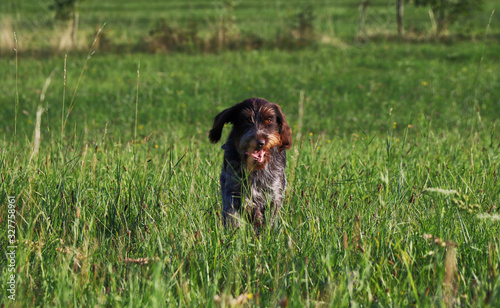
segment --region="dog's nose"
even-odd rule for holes
[[[265,144],[265,140],[262,139],[258,139],[257,142],[257,147],[259,150],[263,148]]]

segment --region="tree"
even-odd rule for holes
[[[403,0],[396,0],[397,18],[398,31],[398,35],[401,36],[403,35]]]
[[[72,18],[74,16],[72,16],[76,11],[76,6],[77,0],[53,0],[54,4],[49,6],[50,9],[55,11],[55,19],[60,20],[68,20]]]
[[[55,20],[63,20],[65,21],[72,20],[71,40],[74,47],[76,44],[76,34],[78,30],[78,26],[79,16],[77,8],[77,0],[54,0],[54,4],[49,6],[49,10],[50,9],[55,11]]]
[[[430,6],[431,12],[430,10],[431,16],[435,22],[436,26],[436,35],[439,36],[447,30],[448,26],[456,21],[460,17],[466,17],[473,12],[481,9],[484,0],[414,0],[414,4],[417,6]]]
[[[362,36],[365,34],[365,26],[367,11],[367,9],[370,4],[370,0],[361,0],[361,1],[359,4],[358,9],[360,13],[359,30],[359,35]]]

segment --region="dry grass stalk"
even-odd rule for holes
[[[34,139],[33,156],[35,156],[38,154],[40,146],[41,134],[40,130],[41,124],[41,118],[42,114],[44,111],[44,109],[39,104],[36,115],[35,135]]]
[[[456,302],[456,296],[457,286],[455,280],[456,275],[458,270],[457,265],[457,244],[453,242],[449,241],[446,244],[446,250],[445,263],[444,265],[445,269],[445,273],[442,284],[443,284],[443,299],[445,303],[448,307],[454,306]]]
[[[122,261],[125,263],[134,263],[139,265],[143,265],[148,264],[151,262],[155,261],[159,261],[161,260],[157,257],[153,258],[135,258],[137,259],[130,258],[126,258]]]
[[[57,247],[55,250],[61,253],[68,254],[73,254],[76,260],[82,260],[86,258],[86,256],[81,253],[80,252],[79,250],[68,247],[60,248],[62,247]]]
[[[490,273],[491,281],[495,281],[494,280],[496,276],[495,267],[496,266],[493,260],[495,260],[495,245],[494,243],[490,243],[489,247],[488,260],[488,264]]]
[[[353,236],[352,240],[353,246],[354,247],[364,253],[364,250],[362,246],[361,239],[361,224],[360,219],[358,215],[356,215],[354,225],[353,232]]]
[[[239,297],[233,298],[232,296],[228,295],[223,295],[221,296],[216,294],[213,299],[216,304],[221,304],[225,306],[236,307],[244,305],[248,303],[248,301],[253,299],[254,297],[252,293],[243,293],[238,296]]]

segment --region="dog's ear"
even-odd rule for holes
[[[287,122],[283,113],[278,105],[275,105],[277,117],[277,121],[279,125],[280,130],[280,135],[281,143],[279,147],[279,151],[287,150],[287,149],[291,148],[292,143],[291,142],[291,129]]]
[[[233,106],[220,112],[214,119],[214,123],[212,128],[209,133],[209,138],[212,143],[215,143],[219,141],[221,137],[222,131],[225,124],[229,122],[233,122],[235,115],[235,107],[237,106]]]
[[[285,120],[284,122],[280,133],[281,137],[281,145],[279,148],[280,151],[286,150],[290,148],[291,148],[292,143],[291,140],[291,129]]]

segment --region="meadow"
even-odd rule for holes
[[[222,3],[203,2],[195,8],[176,2],[154,2],[148,10],[127,1],[121,7],[112,1],[80,3],[81,41],[75,49],[61,50],[50,39],[60,25],[49,20],[51,12],[42,10],[51,2],[5,2],[12,13],[6,23],[17,29],[17,51],[2,49],[0,84],[1,103],[0,205],[0,302],[7,307],[29,306],[188,306],[192,307],[259,306],[271,307],[338,306],[497,306],[500,300],[500,143],[498,123],[500,116],[500,45],[495,37],[500,32],[496,15],[490,19],[494,1],[486,1],[486,10],[475,16],[467,39],[439,41],[426,37],[413,40],[379,38],[393,25],[385,14],[390,6],[378,0],[369,12],[367,27],[374,29],[376,38],[362,43],[356,38],[357,6],[347,1],[313,3],[316,34],[336,38],[305,46],[226,49],[214,51],[164,52],[106,47],[103,37],[113,46],[141,45],[140,35],[146,35],[164,7],[178,26],[194,18],[209,25],[227,9]],[[221,226],[219,184],[222,150],[207,139],[215,114],[249,97],[263,97],[280,105],[292,129],[292,147],[288,153],[288,184],[277,230],[267,229],[258,236],[248,223],[233,231]],[[237,4],[232,13],[240,32],[254,31],[273,41],[276,28],[286,28],[295,2],[258,2]],[[426,12],[406,7],[408,18],[427,34]],[[45,16],[40,25],[27,22],[33,16]],[[15,224],[11,222],[11,200],[15,200]],[[10,278],[14,274],[15,301],[11,297]]]

